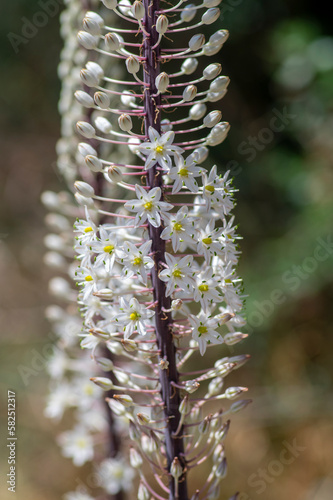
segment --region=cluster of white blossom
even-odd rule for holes
[[[62,85],[59,107],[61,118],[61,136],[57,145],[58,160],[57,170],[67,184],[69,189],[58,193],[47,191],[42,194],[42,201],[49,212],[45,220],[50,232],[45,238],[46,253],[44,259],[46,264],[61,275],[51,278],[49,285],[50,292],[56,299],[59,304],[49,306],[46,311],[46,315],[52,326],[53,335],[56,340],[52,356],[48,361],[47,368],[51,381],[44,415],[58,422],[68,410],[72,417],[72,427],[59,435],[57,440],[64,456],[70,458],[75,466],[81,466],[90,462],[94,468],[98,467],[98,474],[94,484],[104,490],[107,495],[131,490],[134,471],[125,461],[121,453],[120,446],[114,444],[115,436],[127,431],[121,417],[110,420],[110,414],[103,390],[92,383],[89,379],[102,373],[101,367],[97,367],[89,352],[81,349],[82,320],[77,307],[77,294],[72,285],[72,278],[77,265],[73,263],[75,254],[73,248],[73,223],[76,218],[84,216],[84,209],[78,207],[73,194],[73,182],[79,175],[92,184],[94,180],[93,174],[86,168],[83,156],[78,151],[79,140],[75,131],[76,121],[86,116],[86,111],[73,95],[80,84],[80,74],[81,66],[87,58],[87,51],[81,47],[77,40],[77,30],[84,17],[81,0],[66,0],[66,7],[61,14],[61,33],[64,40],[64,45],[58,70]],[[65,500],[93,500],[88,491],[89,484],[82,483],[78,489],[65,495]],[[98,215],[92,211],[92,217],[97,219]],[[104,153],[109,154],[109,148],[105,147]],[[93,5],[98,7],[98,2],[94,0]]]
[[[223,143],[230,125],[222,120],[222,112],[211,107],[226,94],[230,78],[221,75],[221,65],[213,62],[202,68],[200,57],[218,54],[229,34],[221,28],[206,41],[204,34],[192,34],[184,47],[184,34],[216,21],[220,17],[219,0],[205,0],[197,6],[181,0],[174,7],[162,8],[157,1],[102,0],[102,9],[86,11],[78,40],[89,53],[90,59],[80,73],[82,87],[74,93],[82,115],[75,126],[85,141],[77,145],[81,179],[74,183],[76,200],[85,212],[74,223],[76,264],[70,269],[79,289],[78,300],[83,321],[80,344],[88,356],[74,362],[77,385],[92,387],[91,391],[107,391],[106,401],[126,448],[128,433],[130,444],[128,467],[120,456],[102,462],[98,468],[104,488],[111,495],[128,489],[136,469],[139,484],[137,496],[139,500],[188,499],[186,475],[199,464],[211,459],[211,470],[199,489],[191,493],[193,500],[219,499],[219,485],[227,470],[223,441],[229,429],[228,416],[247,406],[249,399],[234,400],[248,390],[241,386],[224,387],[226,376],[247,361],[248,355],[231,355],[229,348],[247,337],[240,330],[245,323],[242,314],[242,282],[237,273],[239,238],[232,213],[234,206],[234,189],[228,172],[221,174],[208,164],[208,147]],[[62,435],[59,440],[66,456],[70,456],[79,464],[94,457],[92,433],[82,433],[83,422],[89,421],[96,431],[104,430],[102,399],[99,392],[92,398],[94,407],[81,407],[81,396],[64,405],[77,407],[78,427]],[[62,353],[53,363],[55,373],[62,372],[59,366],[73,366]],[[55,390],[50,399],[47,412],[57,417]],[[109,12],[122,20],[121,27],[107,25]],[[89,369],[90,357],[105,375],[92,375]],[[233,401],[223,409],[215,406],[220,399]],[[59,399],[66,399],[66,384],[62,384]],[[148,476],[143,463],[150,464],[153,474]],[[191,357],[200,369],[191,371]],[[89,416],[89,411],[96,412],[96,420]],[[68,500],[80,499],[72,495]]]

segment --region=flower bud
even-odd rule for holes
[[[185,382],[185,390],[189,393],[191,394],[197,390],[200,386],[199,382],[198,382],[194,380],[189,380]]]
[[[179,457],[175,457],[172,462],[170,469],[170,473],[176,481],[177,480],[182,476],[181,475],[183,474],[183,470],[178,458]]]
[[[182,64],[181,69],[181,70],[184,74],[189,75],[193,74],[197,68],[198,64],[198,60],[194,58],[186,58]]]
[[[94,207],[94,202],[92,198],[88,198],[83,196],[79,193],[78,192],[74,194],[74,198],[75,197],[77,203],[82,206],[86,206],[92,208]]]
[[[203,0],[203,5],[208,8],[216,7],[220,4],[222,0]]]
[[[131,448],[130,451],[130,463],[133,468],[139,468],[142,466],[143,462],[141,455],[133,448]]]
[[[110,106],[110,97],[104,92],[99,91],[94,94],[94,101],[96,105],[102,109],[108,109]]]
[[[132,120],[130,115],[126,114],[121,114],[118,119],[118,122],[120,129],[126,132],[132,130],[133,126]]]
[[[104,288],[106,289],[101,289],[93,293],[93,295],[103,300],[110,300],[113,298],[114,294],[112,290],[108,288]]]
[[[89,108],[94,107],[94,101],[92,97],[86,92],[78,90],[74,94],[77,101],[84,107]]]
[[[105,118],[100,116],[96,118],[95,118],[94,122],[97,129],[101,131],[102,133],[106,134],[110,134],[110,133],[112,130],[112,126],[110,122]]]
[[[78,121],[80,122],[77,122],[76,127],[79,133],[86,138],[90,139],[95,137],[95,130],[93,126],[90,123],[82,121]]]
[[[234,333],[229,333],[224,336],[224,343],[229,346],[235,344],[248,337],[248,335],[241,332],[232,332]]]
[[[206,80],[212,80],[217,77],[220,73],[222,69],[222,68],[221,64],[217,63],[212,63],[205,68],[203,72],[203,76],[204,76]]]
[[[215,438],[217,442],[223,441],[225,438],[229,430],[230,424],[230,420],[226,421],[228,422],[223,423],[221,427],[215,434]]]
[[[248,391],[249,390],[245,387],[230,387],[225,391],[224,395],[226,398],[230,400],[235,399],[241,394],[244,392]]]
[[[159,15],[156,22],[156,31],[161,35],[165,35],[163,34],[167,31],[169,23],[168,19],[165,15],[161,14],[163,15]]]
[[[210,428],[211,420],[212,418],[212,414],[211,414],[207,416],[206,416],[203,421],[199,424],[198,429],[199,433],[203,435],[207,434],[209,432]]]
[[[214,126],[207,138],[207,144],[213,146],[221,143],[226,137],[230,128],[230,126],[228,122],[221,122]]]
[[[121,1],[118,6],[118,7],[122,14],[129,17],[132,15],[131,10],[131,4],[129,0],[121,0]]]
[[[230,357],[229,359],[230,363],[234,363],[235,364],[235,368],[233,369],[237,369],[244,365],[250,358],[250,355],[247,355],[243,354],[245,355],[241,355]]]
[[[185,102],[189,102],[193,100],[196,96],[197,92],[197,87],[194,85],[188,85],[183,92],[183,99]]]
[[[225,455],[224,450],[224,446],[219,443],[218,443],[214,451],[213,456],[213,460],[214,464],[218,464],[222,462],[224,458]]]
[[[225,43],[229,36],[229,34],[228,30],[218,30],[217,32],[212,35],[211,36],[209,39],[209,43],[213,45],[217,44],[222,46]]]
[[[193,4],[188,4],[181,13],[181,20],[184,22],[190,22],[196,16],[197,10],[196,6]]]
[[[121,103],[126,106],[130,106],[135,103],[135,97],[128,91],[124,91],[121,96]]]
[[[137,496],[138,500],[150,500],[151,496],[148,490],[145,485],[141,482],[138,489],[138,492]]]
[[[107,176],[109,181],[113,184],[117,184],[117,183],[121,182],[122,178],[122,174],[120,168],[116,166],[111,165],[107,170]]]
[[[205,43],[205,36],[202,34],[195,34],[197,35],[193,35],[189,41],[188,45],[189,47],[192,51],[196,51],[200,49]]]
[[[121,395],[123,394],[117,395],[117,394],[113,396],[113,398],[124,406],[126,407],[130,407],[134,405],[134,402],[131,396],[125,394]]]
[[[209,153],[209,151],[207,147],[201,146],[203,147],[196,148],[193,153],[195,156],[195,161],[199,164],[203,163],[207,158]]]
[[[110,335],[102,330],[98,328],[93,328],[89,330],[89,333],[95,337],[101,340],[108,340],[110,337]]]
[[[218,485],[217,486],[213,486],[208,492],[207,496],[207,500],[218,500],[218,499],[220,496],[220,489]]]
[[[97,75],[93,72],[88,70],[89,69],[82,69],[80,72],[80,78],[83,84],[84,84],[89,87],[95,87],[99,85],[99,79]]]
[[[108,372],[112,371],[114,367],[114,366],[113,362],[109,359],[104,357],[101,357],[96,359],[97,364],[98,364],[103,371]]]
[[[164,93],[167,89],[169,85],[169,77],[167,73],[166,72],[162,72],[156,77],[155,82],[156,87],[159,93]]]
[[[105,399],[111,410],[115,415],[120,416],[125,416],[126,414],[126,410],[124,406],[122,404],[115,400],[111,398],[105,398]]]
[[[183,301],[180,299],[174,299],[173,301],[172,299],[171,306],[172,310],[179,310],[181,309],[183,305]]]
[[[82,181],[76,181],[74,184],[74,186],[77,192],[83,196],[87,197],[91,197],[95,194],[94,189],[94,188],[87,183]]]
[[[105,391],[111,390],[114,386],[114,385],[110,379],[109,378],[99,377],[93,377],[89,379]]]
[[[230,79],[226,76],[221,76],[217,78],[210,84],[209,90],[212,92],[220,92],[226,90],[230,82]]]
[[[215,126],[221,119],[222,115],[221,111],[217,110],[211,112],[204,118],[203,123],[207,128],[211,128]]]
[[[215,470],[215,476],[220,479],[222,479],[226,476],[227,472],[227,461],[225,456],[223,459],[218,465]]]
[[[97,152],[91,145],[87,143],[81,142],[78,146],[78,151],[81,156],[85,157],[88,155],[92,155],[97,156]]]
[[[136,442],[140,442],[141,437],[141,433],[135,424],[131,421],[129,423],[129,436],[132,441]]]
[[[220,16],[220,9],[218,8],[209,8],[203,15],[201,19],[202,23],[206,25],[209,25],[215,22]]]
[[[204,55],[209,57],[214,55],[218,53],[221,49],[223,44],[211,44],[209,41],[208,43],[204,45],[203,50]]]
[[[223,384],[223,378],[221,377],[217,377],[212,379],[208,386],[208,393],[209,397],[215,396],[215,395],[219,394],[222,388]]]
[[[94,19],[93,18],[86,15],[84,19],[83,20],[83,26],[85,30],[89,33],[94,36],[99,36],[101,33],[101,27],[99,23]],[[96,16],[101,17],[97,15],[96,13]]]
[[[198,103],[194,105],[190,108],[190,110],[189,115],[192,120],[200,120],[205,114],[207,110],[207,108],[205,104],[203,103]]]
[[[172,131],[173,127],[170,123],[170,120],[168,119],[163,119],[161,122],[161,130],[163,133],[167,132]]]
[[[138,0],[135,0],[135,1],[131,8],[131,12],[134,18],[140,21],[142,20],[145,14],[145,10],[144,6],[142,2]]]
[[[135,56],[131,55],[126,60],[126,65],[127,71],[131,74],[135,74],[139,71],[140,67],[140,65],[139,61]]]
[[[216,102],[222,99],[226,93],[228,91],[226,90],[219,92],[208,92],[207,97],[207,101],[212,102]]]
[[[106,48],[110,51],[116,51],[120,49],[121,45],[121,38],[118,34],[109,32],[111,33],[107,33],[104,38]]]
[[[180,414],[185,414],[189,413],[190,409],[190,405],[189,400],[187,395],[186,395],[181,402],[179,406],[179,410]]]
[[[77,35],[77,38],[80,44],[87,50],[92,50],[98,47],[99,37],[91,34],[85,31],[79,31]]]
[[[128,352],[132,352],[137,351],[138,347],[138,345],[134,340],[128,339],[122,339],[121,342],[121,344],[126,351]]]
[[[116,0],[102,0],[102,2],[107,8],[112,10],[116,8],[117,6],[118,1]]]
[[[137,417],[141,425],[145,425],[149,424],[151,420],[149,415],[148,415],[144,413],[140,412],[141,413],[137,413]]]

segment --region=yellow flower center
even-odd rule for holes
[[[163,153],[164,149],[164,147],[159,145],[159,147],[158,145],[155,149],[156,153],[160,154]]]
[[[114,246],[112,245],[107,245],[109,246],[105,246],[103,250],[105,251],[103,252],[110,253],[114,250]]]
[[[86,233],[93,231],[92,227],[86,227],[84,230],[85,234]]]
[[[133,261],[133,265],[137,266],[141,265],[142,261],[142,258],[140,257],[136,257]]]
[[[151,202],[148,202],[144,204],[144,207],[145,209],[150,211],[152,209],[153,205]]]
[[[84,393],[87,395],[91,395],[93,394],[93,390],[94,390],[92,385],[88,384],[90,385],[85,385],[84,388]]]
[[[209,286],[206,284],[201,284],[201,286],[200,284],[198,288],[199,290],[199,291],[203,292],[207,292],[209,290]]]
[[[182,274],[180,270],[179,269],[175,269],[172,274],[173,274],[174,277],[178,278],[182,276]]]
[[[225,283],[230,284],[233,282],[229,279],[225,279]]]
[[[207,333],[208,329],[207,331],[207,327],[203,326],[199,326],[201,327],[198,327],[198,331],[200,335]]]
[[[179,173],[180,176],[184,177],[188,177],[188,169],[184,167],[185,168],[180,169],[178,173]]]
[[[215,191],[215,190],[214,186],[208,185],[206,187],[205,185],[205,190],[211,193],[214,193]]]
[[[84,438],[80,438],[78,439],[77,439],[76,443],[79,448],[84,449],[86,447],[87,443],[85,439]]]
[[[132,313],[131,313],[129,317],[130,317],[130,320],[135,321],[140,318],[140,316],[136,311]]]
[[[180,223],[175,223],[174,226],[174,230],[177,231],[181,231],[182,229],[182,224]]]
[[[90,275],[89,275],[85,277],[85,281],[89,282],[92,281],[93,281],[93,277]]]
[[[208,245],[212,243],[212,238],[208,237],[209,238],[203,238],[202,241],[204,244]]]

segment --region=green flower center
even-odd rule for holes
[[[198,286],[199,291],[203,292],[207,292],[209,290],[209,286],[206,284],[202,284]]]

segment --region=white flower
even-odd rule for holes
[[[106,270],[109,274],[111,272],[118,252],[118,243],[115,234],[110,231],[107,231],[103,226],[99,226],[99,232],[100,236],[96,242],[91,242],[91,248],[93,252],[99,255],[95,258],[94,267],[98,267],[104,264]]]
[[[212,218],[203,231],[203,229],[200,230],[200,234],[197,246],[198,253],[203,255],[207,261],[209,260],[212,255],[223,255],[223,243],[217,239],[221,237],[224,229],[218,228],[214,228],[215,224]]]
[[[186,160],[180,155],[176,154],[175,157],[175,162],[176,166],[171,169],[168,175],[174,182],[172,190],[173,195],[177,193],[182,189],[183,185],[189,190],[194,193],[198,193],[198,186],[197,182],[194,178],[199,176],[203,173],[204,169],[196,167],[195,158],[195,153],[187,157]]]
[[[208,178],[205,172],[202,175],[202,184],[203,182],[202,192],[203,196],[206,201],[208,210],[212,204],[218,204],[224,201],[225,193],[225,178],[221,178],[221,176],[217,175],[217,168],[215,164],[210,172]]]
[[[47,405],[45,409],[45,415],[49,418],[57,420],[60,420],[63,415],[65,409],[70,407],[75,406],[77,401],[72,388],[69,384],[65,383],[61,383],[49,393],[48,398]]]
[[[86,207],[85,208],[86,220],[77,219],[74,225],[74,233],[78,233],[78,236],[76,236],[79,245],[82,245],[91,241],[96,237],[97,229],[96,225],[94,224]]]
[[[121,257],[121,261],[124,265],[122,275],[130,279],[133,275],[137,275],[139,279],[143,284],[147,285],[147,270],[151,269],[154,265],[153,259],[147,255],[149,253],[151,246],[151,239],[143,244],[138,248],[133,243],[126,241],[124,245],[123,251]]]
[[[188,216],[188,208],[184,206],[175,214],[169,214],[165,216],[164,221],[166,222],[165,227],[161,234],[161,238],[166,240],[171,238],[173,249],[174,251],[178,251],[183,241],[190,244],[193,243],[196,231],[194,228],[194,219]]]
[[[152,167],[157,163],[163,168],[168,171],[172,166],[170,155],[173,156],[177,153],[181,154],[184,151],[180,147],[172,145],[175,135],[173,131],[169,131],[161,135],[152,127],[149,127],[148,135],[149,135],[150,142],[144,142],[139,147],[140,152],[147,156],[145,164],[145,169],[148,169]]]
[[[146,333],[147,322],[155,313],[151,310],[147,309],[142,305],[138,301],[136,298],[132,298],[128,303],[124,298],[120,298],[120,309],[121,313],[117,315],[114,319],[116,322],[124,326],[124,338],[127,339],[136,331],[141,335],[145,335]]]
[[[192,268],[193,258],[190,254],[180,259],[177,259],[170,254],[165,252],[165,258],[169,269],[165,269],[159,273],[159,279],[167,283],[166,288],[166,296],[170,296],[175,289],[178,288],[183,289],[181,290],[192,292],[195,282],[193,277],[195,273]]]
[[[101,485],[110,495],[115,495],[122,490],[127,491],[131,489],[132,485],[132,481],[135,475],[134,471],[123,459],[119,458],[110,458],[103,461],[100,465],[98,469],[98,474],[101,479]]]
[[[78,282],[78,285],[83,287],[82,294],[83,292],[83,301],[85,301],[89,296],[91,294],[97,289],[96,286],[97,278],[95,273],[91,269],[84,267],[78,267],[75,273],[75,278]]]
[[[206,311],[213,301],[218,302],[222,302],[222,294],[215,289],[220,285],[214,278],[213,271],[212,267],[207,267],[205,271],[200,273],[196,278],[196,282],[194,290],[194,299],[196,302],[200,302],[201,306]]]
[[[203,355],[206,350],[207,344],[219,344],[223,343],[223,338],[216,330],[219,325],[216,319],[212,318],[209,313],[206,314],[201,311],[198,316],[190,315],[189,320],[191,324],[193,329],[192,334],[193,339],[197,341],[199,346],[200,354]]]
[[[94,500],[94,498],[87,493],[83,491],[78,491],[80,490],[77,491],[69,492],[64,495],[64,500]]]
[[[92,460],[94,456],[93,441],[92,436],[82,427],[76,427],[75,429],[62,433],[58,438],[59,443],[62,448],[62,452],[65,457],[72,458],[74,465],[81,466],[88,461]]]
[[[148,219],[149,223],[155,227],[159,227],[161,223],[160,213],[164,217],[164,213],[172,209],[174,205],[160,201],[161,195],[161,189],[158,187],[154,188],[147,192],[144,188],[136,184],[135,188],[138,199],[129,201],[124,205],[126,209],[137,213],[134,223],[136,225],[142,224]]]

